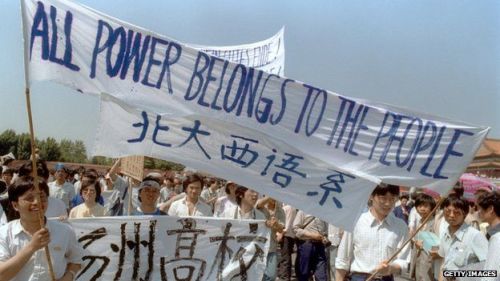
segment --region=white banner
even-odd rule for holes
[[[23,18],[25,37],[25,53],[30,80],[52,80],[85,93],[99,94],[105,92],[147,111],[172,117],[199,116],[200,120],[215,119],[264,134],[269,141],[285,143],[307,157],[313,157],[334,167],[368,179],[407,186],[428,187],[443,193],[453,185],[472,159],[489,129],[419,113],[397,107],[345,97],[322,89],[211,56],[170,39],[113,18],[73,2],[62,0],[24,0],[23,5]]]
[[[363,210],[370,194],[376,184],[343,172],[335,170],[320,161],[302,153],[284,142],[268,138],[259,131],[237,126],[233,124],[197,115],[181,117],[166,117],[153,112],[138,110],[109,95],[101,94],[101,111],[94,154],[115,157],[131,154],[142,154],[146,156],[173,161],[207,172],[238,183],[292,205],[345,229],[352,230],[356,220]]]
[[[186,44],[189,46],[206,53],[237,64],[242,64],[269,73],[284,76],[285,55],[284,40],[284,27],[282,27],[279,32],[270,38],[259,42],[248,44],[229,46],[206,46],[191,44]]]
[[[69,220],[76,233],[78,240],[87,251],[82,268],[78,276],[77,280],[190,280],[249,280],[261,280],[266,266],[266,259],[269,248],[270,232],[263,221],[235,220],[225,220],[213,218],[183,218],[163,216],[147,217],[119,217],[76,219]]]

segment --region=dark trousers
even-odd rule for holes
[[[325,246],[320,242],[303,241],[299,240],[298,243],[298,248],[296,261],[295,265],[296,275],[299,281],[308,281],[310,276],[314,273],[315,281],[328,281],[328,275],[327,270],[328,262],[327,264],[326,251]]]
[[[280,257],[278,263],[278,276],[280,280],[290,281],[292,276],[292,257],[294,246],[296,242],[295,238],[284,236],[280,244]]]

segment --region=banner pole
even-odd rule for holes
[[[44,227],[44,214],[41,213],[43,209],[41,200],[39,184],[37,170],[37,161],[35,140],[34,133],[32,117],[30,97],[30,90],[27,86],[25,90],[29,125],[30,135],[31,150],[32,170],[34,184],[38,205],[38,210],[37,214],[39,219],[40,229]],[[50,254],[49,246],[45,246],[44,249],[51,278],[52,281],[56,281]]]
[[[127,215],[129,216],[131,215],[132,203],[132,179],[129,175],[128,180],[128,189],[127,193],[129,194],[128,203],[127,201],[128,206]]]
[[[388,264],[393,260],[396,258],[396,257],[404,248],[418,233],[425,225],[436,212],[445,200],[445,197],[442,197],[428,216],[421,222],[419,226],[415,231],[403,244],[390,258],[387,262]],[[365,281],[370,281],[374,278],[375,278],[379,270],[377,270]]]

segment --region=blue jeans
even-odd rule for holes
[[[350,281],[364,281],[369,278],[370,274],[362,274],[352,273],[350,276]],[[381,278],[375,278],[371,280],[378,281],[394,281],[393,275],[388,275],[390,276],[385,276]]]
[[[277,253],[275,252],[272,252],[268,253],[267,258],[266,268],[264,272],[263,279],[261,280],[266,281],[273,281],[276,279],[277,273]]]

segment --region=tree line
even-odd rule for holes
[[[114,162],[114,159],[100,156],[95,156],[88,159],[85,143],[80,140],[75,140],[63,139],[59,141],[52,137],[48,137],[42,140],[38,139],[35,140],[40,158],[47,161],[54,161],[74,163],[86,163],[111,166]],[[26,133],[17,134],[13,129],[6,129],[0,136],[0,155],[4,155],[12,152],[17,159],[22,160],[30,159],[31,151],[30,135]],[[183,165],[163,160],[146,157],[144,167],[150,169],[173,170],[181,170],[185,167]]]

